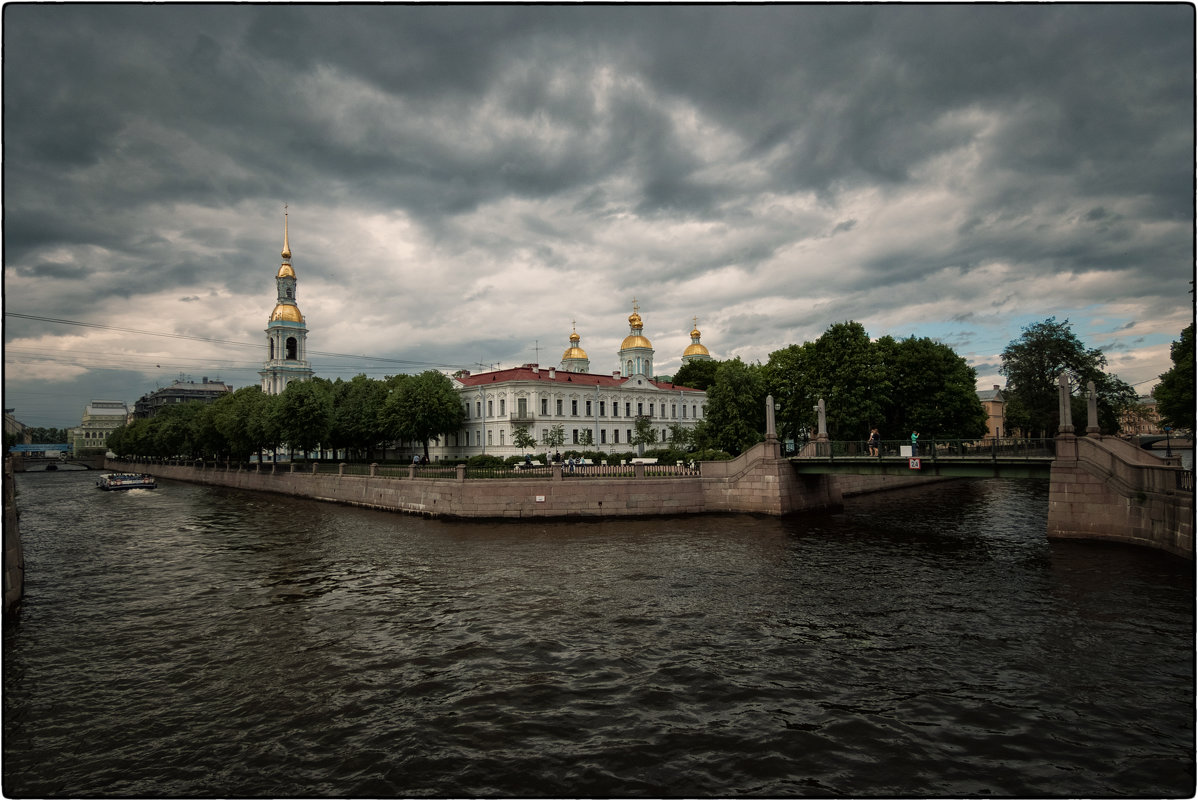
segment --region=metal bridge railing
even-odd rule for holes
[[[863,440],[843,441],[809,442],[799,450],[797,457],[829,460],[846,458],[863,459],[905,458],[911,456],[930,460],[956,458],[1026,459],[1051,457],[1055,455],[1055,440],[1050,438],[962,439],[939,439],[930,437],[926,439],[921,438],[913,453],[910,440],[881,440],[876,456],[871,453],[868,442]]]

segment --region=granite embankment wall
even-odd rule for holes
[[[1108,540],[1157,548],[1193,560],[1194,512],[1193,472],[1182,469],[1179,464],[1162,463],[1159,457],[1145,452],[1131,444],[1113,437],[1058,437],[1056,458],[1052,465],[1048,520],[1048,537],[1053,538]]]
[[[5,619],[17,608],[23,596],[24,563],[20,536],[18,528],[19,518],[15,497],[14,467],[12,459],[6,459],[3,468],[3,611]]]
[[[205,466],[108,462],[112,469],[134,469],[167,479],[303,497],[326,501],[431,516],[471,518],[530,518],[642,516],[705,513],[749,513],[779,516],[805,510],[839,508],[843,504],[842,477],[798,475],[788,461],[779,457],[776,443],[761,443],[732,461],[703,463],[698,477],[650,477],[639,467],[635,478],[567,477],[556,467],[551,478],[465,479],[461,469],[458,479],[403,478],[291,471],[288,466],[242,469],[209,463]],[[866,481],[852,481],[848,494],[868,491]]]

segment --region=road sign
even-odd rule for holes
[[[913,470],[921,470],[921,462],[920,458],[909,458],[909,468]]]

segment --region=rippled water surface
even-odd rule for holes
[[[1194,570],[1188,561],[1143,549],[1045,540],[1046,483],[978,480],[850,499],[845,513],[784,520],[731,516],[593,522],[455,523],[167,482],[157,491],[102,493],[91,488],[95,474],[61,471],[17,476],[27,571],[26,598],[17,623],[4,631],[3,790],[10,797],[480,796],[1188,796],[1194,793]]]

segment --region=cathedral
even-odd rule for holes
[[[673,427],[692,428],[705,416],[706,392],[657,378],[653,371],[655,349],[644,333],[644,325],[636,300],[628,320],[629,331],[616,354],[618,369],[608,373],[590,373],[590,359],[581,346],[581,337],[574,329],[558,366],[534,364],[476,374],[463,370],[450,376],[467,416],[463,428],[429,444],[431,459],[458,461],[483,452],[503,457],[543,450],[554,429],[560,426],[564,435],[563,448],[617,453],[630,451],[638,420],[647,420],[660,446],[669,444]],[[260,373],[262,391],[274,395],[281,394],[289,382],[311,379],[313,372],[307,357],[305,320],[296,302],[297,277],[291,262],[287,216],[285,212],[282,262],[275,276],[277,296],[266,330],[267,358]],[[696,320],[682,363],[713,358],[701,342]],[[529,449],[516,446],[517,433],[522,430],[539,444]]]
[[[581,336],[573,329],[558,367],[535,364],[477,374],[462,370],[451,377],[467,415],[462,429],[429,448],[430,459],[458,460],[482,453],[506,457],[530,451],[543,451],[553,429],[560,426],[565,439],[560,448],[617,453],[632,450],[637,420],[648,420],[659,448],[669,445],[672,427],[692,428],[705,417],[706,392],[678,385],[653,375],[654,348],[644,333],[644,325],[636,301],[628,319],[629,331],[616,354],[619,369],[606,374],[590,372],[590,359],[581,346]],[[713,358],[700,342],[697,324],[683,362]],[[522,450],[514,441],[521,428],[539,444]]]

